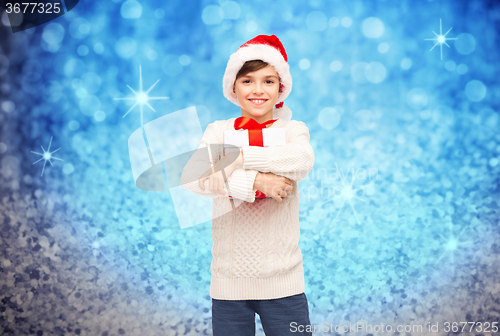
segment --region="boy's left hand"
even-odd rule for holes
[[[205,190],[204,183],[206,179],[209,179],[209,190],[213,193],[223,195],[225,194],[224,189],[224,184],[228,178],[236,168],[238,166],[243,166],[243,152],[242,151],[238,152],[233,152],[229,153],[219,160],[212,168],[208,170],[200,177],[198,181],[200,189]],[[221,172],[224,171],[224,174]]]

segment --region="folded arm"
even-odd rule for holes
[[[297,182],[303,180],[312,169],[315,160],[313,148],[310,144],[310,137],[308,127],[302,122],[296,121],[294,125],[287,130],[290,141],[285,146],[275,146],[265,147],[249,146],[243,147],[244,160],[243,169],[255,169],[260,172],[269,172],[286,177]]]
[[[223,186],[224,194],[216,193],[212,192],[209,187],[209,179],[204,179],[203,182],[204,189],[200,188],[199,181],[200,177],[206,175],[207,169],[211,168],[209,152],[209,146],[214,166],[222,155],[222,130],[219,129],[216,124],[213,123],[208,125],[198,149],[189,160],[185,166],[182,173],[181,182],[183,188],[199,195],[212,198],[219,197],[226,197],[231,196],[249,202],[255,202],[255,195],[254,182],[258,171],[253,169],[234,169]]]

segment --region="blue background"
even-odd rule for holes
[[[145,91],[160,80],[148,95],[170,99],[149,101],[155,112],[144,106],[144,123],[189,106],[196,106],[203,129],[213,121],[240,116],[240,110],[222,96],[222,78],[229,56],[243,43],[259,34],[278,35],[286,49],[294,86],[285,103],[293,112],[293,118],[307,123],[317,161],[308,178],[300,183],[301,248],[304,258],[306,292],[313,324],[349,325],[361,322],[392,327],[392,335],[398,325],[424,327],[412,334],[429,334],[428,325],[438,323],[438,334],[446,334],[446,322],[498,322],[500,315],[499,239],[500,169],[498,54],[500,8],[495,1],[273,1],[167,1],[81,1],[72,11],[46,24],[13,35],[5,12],[0,27],[0,327],[5,335],[211,335],[210,267],[212,242],[209,224],[180,230],[169,192],[146,192],[134,187],[126,139],[142,124],[138,106],[123,118],[134,102],[114,99],[134,96],[129,87],[138,91],[140,65]],[[47,151],[50,139],[55,158],[42,169],[40,145]],[[441,19],[446,39],[447,45],[433,47]],[[365,328],[352,334],[370,334]]]

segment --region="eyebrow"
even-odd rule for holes
[[[278,76],[274,75],[269,75],[265,76],[265,78],[278,78]],[[250,78],[252,78],[255,76],[249,75],[248,74],[241,77],[244,78],[248,78],[246,77]]]

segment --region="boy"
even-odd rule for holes
[[[300,236],[299,219],[299,195],[296,182],[303,180],[313,167],[314,153],[310,143],[309,130],[303,122],[291,120],[291,111],[282,104],[292,89],[292,81],[284,47],[276,36],[259,35],[241,46],[230,58],[223,78],[223,91],[226,98],[241,108],[241,117],[218,121],[208,125],[200,144],[200,148],[215,144],[221,145],[214,152],[210,146],[213,168],[201,176],[190,176],[190,169],[202,163],[193,156],[187,164],[182,175],[182,183],[184,188],[200,195],[213,198],[212,236],[213,240],[211,272],[212,323],[214,336],[232,335],[237,336],[255,336],[255,313],[259,313],[266,336],[297,335],[313,335],[297,332],[310,325],[307,299],[304,292],[305,288],[302,255],[298,244]],[[286,132],[286,145],[266,147],[246,146],[238,152],[222,156],[223,131],[234,130],[236,126],[244,128],[248,124],[271,128],[284,128]],[[239,206],[232,209],[232,201],[228,196],[245,201]],[[264,193],[268,198],[256,198],[256,191]]]

